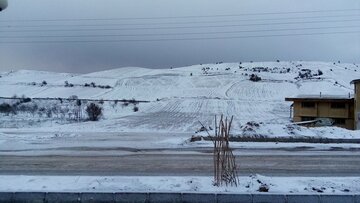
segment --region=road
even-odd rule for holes
[[[212,142],[190,143],[186,141],[192,136],[185,133],[161,133],[151,134],[147,133],[101,132],[80,132],[74,133],[12,131],[4,132],[0,140],[0,174],[66,175],[167,175],[171,176],[184,175],[188,176],[195,175],[211,176],[213,171]],[[248,175],[257,173],[265,175],[284,176],[360,176],[360,144],[317,144],[295,143],[233,143],[232,145],[237,162],[240,175]]]
[[[129,175],[182,176],[187,176],[198,175],[205,176],[212,175],[213,166],[211,150],[179,151],[175,150],[155,151],[157,150],[133,152],[121,155],[98,155],[80,156],[62,155],[50,156],[52,155],[35,156],[0,155],[0,174],[49,175]],[[326,151],[276,150],[272,149],[260,150],[251,149],[245,150],[235,150],[235,153],[240,175],[260,174],[264,175],[283,176],[360,176],[360,151]]]

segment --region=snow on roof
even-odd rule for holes
[[[318,100],[327,101],[331,100],[344,101],[351,101],[354,97],[354,95],[353,94],[343,95],[326,95],[318,94],[316,95],[299,95],[295,97],[287,98],[285,98],[285,101],[305,100],[309,100],[314,101]]]
[[[349,83],[352,84],[359,83],[360,81],[360,79],[356,79],[354,80],[353,80]]]
[[[303,98],[318,99],[349,99],[354,98],[354,95],[353,94],[343,95],[329,95],[325,94],[327,95],[321,94],[312,95],[308,95],[302,94],[304,95],[299,95],[294,98],[301,98],[299,99]]]

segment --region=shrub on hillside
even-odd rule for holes
[[[26,103],[31,102],[31,98],[21,98],[21,103]]]
[[[133,111],[135,112],[139,111],[139,108],[136,106],[134,106]]]
[[[76,105],[79,106],[81,106],[82,103],[80,99],[77,99],[76,101]]]
[[[11,113],[15,113],[15,112],[14,108],[9,104],[7,103],[4,103],[0,104],[0,113],[5,113],[3,114],[9,115]]]
[[[94,121],[100,120],[99,119],[102,114],[102,108],[98,105],[94,103],[90,103],[86,108],[86,111],[88,115],[89,119],[89,120]]]
[[[74,87],[74,84],[70,83],[67,81],[65,81],[64,84],[65,87]]]
[[[250,79],[249,80],[254,82],[261,81],[261,77],[260,77],[255,74],[251,74],[250,77]]]
[[[71,97],[70,95],[68,99],[71,100],[77,100],[78,98],[78,96],[76,95],[71,95]]]

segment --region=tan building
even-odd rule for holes
[[[292,114],[293,122],[306,125],[332,125],[349,129],[360,129],[360,79],[358,80],[354,80],[350,83],[355,85],[355,92],[354,96],[350,95],[343,96],[317,95],[301,95],[297,97],[291,98],[285,98],[286,101],[293,101],[292,110]]]
[[[354,125],[354,129],[359,130],[360,130],[360,79],[359,79],[351,81],[353,82],[350,83],[355,85],[354,94],[354,119],[355,121]]]

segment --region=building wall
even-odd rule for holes
[[[300,101],[295,101],[294,104],[294,111],[293,120],[294,122],[298,122],[302,121],[302,117],[326,118],[339,119],[345,119],[345,123],[343,124],[335,124],[335,126],[337,126],[349,129],[354,129],[354,105],[351,103],[345,103],[345,108],[331,108],[331,102],[326,101],[322,102],[315,102],[315,107],[311,108],[302,107],[302,102]],[[360,91],[360,87],[359,85],[359,89]],[[360,107],[360,103],[358,106]]]
[[[293,118],[293,122],[301,122],[301,117],[299,116],[294,116]]]
[[[316,117],[317,115],[317,106],[314,107],[316,108],[302,108],[302,102],[299,102],[295,101],[294,104],[294,117],[300,117],[304,116],[311,117]],[[317,105],[316,103],[315,105]]]
[[[304,116],[311,117],[322,117],[343,118],[354,118],[353,111],[353,106],[350,102],[345,104],[345,108],[341,109],[337,109],[331,108],[331,103],[329,102],[316,102],[314,108],[303,108],[301,102],[299,101],[295,101],[294,104],[294,117],[300,117]]]
[[[354,123],[355,129],[360,129],[359,116],[360,118],[360,83],[356,83],[354,84],[355,86],[355,93],[354,97],[355,101],[354,112],[354,119],[355,117]]]
[[[354,119],[346,119],[346,123],[344,127],[345,128],[353,130],[355,129],[354,123]],[[343,126],[338,126],[341,127]]]

